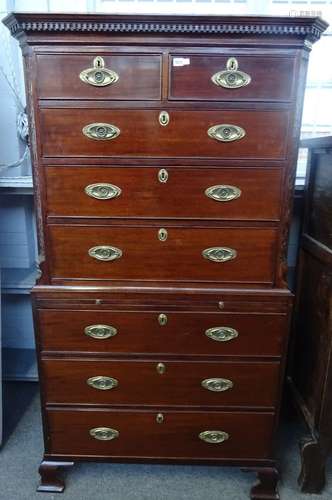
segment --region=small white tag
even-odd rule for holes
[[[183,66],[190,65],[190,58],[176,57],[174,58],[173,59],[173,65],[174,67],[178,67]]]

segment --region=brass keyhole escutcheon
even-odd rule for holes
[[[167,324],[168,318],[166,314],[162,313],[161,312],[158,316],[158,321],[160,326],[165,326]]]
[[[166,241],[168,237],[168,233],[167,229],[163,228],[160,228],[158,231],[158,237],[159,241]]]
[[[166,365],[163,363],[161,362],[157,364],[156,368],[158,373],[160,374],[164,374],[166,371]]]
[[[160,169],[158,173],[158,179],[160,183],[166,183],[168,179],[169,175],[167,170],[165,169]]]
[[[160,424],[163,423],[164,419],[164,415],[162,413],[158,413],[156,417],[156,422]]]
[[[161,126],[167,126],[169,123],[170,119],[169,115],[167,111],[161,111],[159,114],[159,122]]]
[[[238,69],[238,62],[236,58],[229,58],[227,62],[227,69],[230,70],[234,71]]]

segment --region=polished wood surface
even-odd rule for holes
[[[308,198],[308,206],[306,210],[307,216],[305,231],[308,236],[320,242],[327,247],[332,248],[332,177],[331,173],[332,165],[332,148],[331,145],[327,153],[314,155],[315,159],[311,180],[312,184]]]
[[[50,404],[137,405],[221,406],[225,405],[266,407],[271,408],[275,406],[278,387],[279,373],[279,363],[263,362],[197,362],[167,360],[162,357],[154,360],[98,360],[97,365],[95,360],[77,360],[73,358],[67,360],[43,359],[41,368],[46,383],[45,392],[46,402]],[[210,378],[223,378],[233,382],[233,388],[221,392],[213,392],[201,386],[202,381]],[[108,390],[95,389],[87,384],[88,379],[97,376],[102,376],[114,378],[118,381],[118,386]],[[165,367],[165,374],[158,373],[158,363],[163,363]]]
[[[38,94],[41,99],[84,99],[147,100],[159,100],[161,96],[161,70],[162,66],[161,55],[155,54],[132,54],[108,52],[97,52],[90,54],[41,54],[37,56],[37,76]],[[93,68],[93,59],[99,55],[103,57],[105,68],[115,71],[119,78],[116,83],[102,87],[98,87],[87,84],[78,77],[82,70]]]
[[[202,356],[206,355],[221,356],[278,356],[282,355],[284,332],[287,327],[287,314],[243,313],[239,307],[236,313],[213,313],[190,311],[169,311],[167,307],[154,312],[105,310],[70,310],[58,309],[54,310],[38,309],[39,327],[43,333],[41,344],[42,351],[101,353],[110,354],[156,354],[191,355]],[[117,331],[115,336],[104,339],[97,339],[90,337],[84,333],[86,326],[100,324],[113,326]],[[235,329],[239,336],[228,341],[217,341],[209,338],[205,333],[208,328],[225,326]],[[159,314],[167,314],[167,325],[160,326],[158,319]]]
[[[309,431],[307,435],[302,438],[300,443],[302,463],[302,467],[298,482],[303,492],[310,493],[319,493],[324,489],[326,463],[332,449],[332,367],[331,363],[332,343],[332,244],[331,227],[332,191],[332,136],[305,141],[303,145],[309,147],[303,229],[298,267],[297,293],[292,352],[292,362],[289,368],[289,379],[295,404]]]
[[[294,71],[294,57],[271,56],[271,54],[243,54],[233,50],[223,54],[208,53],[200,55],[190,53],[170,54],[169,85],[169,98],[179,100],[195,99],[199,100],[232,101],[251,101],[287,101],[293,99]],[[213,83],[212,76],[220,71],[226,70],[228,59],[235,57],[238,63],[238,70],[243,71],[252,78],[249,85],[234,89],[224,88]],[[187,59],[186,64],[179,66],[178,57]],[[265,71],[268,66],[269,71]]]
[[[5,24],[20,41],[25,60],[39,243],[41,277],[33,292],[36,338],[41,383],[45,453],[40,469],[42,491],[62,491],[64,486],[56,472],[76,460],[147,460],[200,463],[204,462],[245,466],[258,473],[259,483],[251,490],[251,499],[276,500],[278,476],[273,444],[278,423],[292,297],[287,288],[287,240],[309,44],[317,40],[327,24],[317,18],[29,14],[17,14],[5,18]],[[96,56],[103,57],[106,67],[118,73],[118,81],[103,88],[80,81],[79,72],[92,66]],[[229,59],[252,78],[247,86],[228,90],[212,84],[211,75],[226,68]],[[246,136],[233,142],[220,142],[208,136],[208,128],[222,123],[243,127]],[[110,123],[120,129],[120,135],[110,141],[90,139],[81,130],[90,123]],[[85,194],[86,185],[109,182],[122,190],[118,198],[98,201]],[[207,187],[227,184],[241,189],[241,196],[231,202],[216,202],[204,194]],[[122,249],[122,258],[111,262],[98,261],[88,255],[90,247],[107,244]],[[219,246],[235,248],[237,258],[223,263],[212,262],[201,257],[204,249]],[[205,330],[214,326],[227,326],[238,330],[238,336],[227,342],[217,342],[206,336]],[[94,390],[85,379],[103,375],[117,377],[120,385],[109,391]],[[83,330],[90,324],[116,327],[116,335],[104,340],[89,338]],[[210,392],[200,385],[204,378],[232,378],[234,386],[223,392]],[[104,426],[119,430],[119,437],[110,441],[95,440],[89,433],[91,428]],[[200,432],[220,429],[230,434],[224,443],[207,443],[198,438]],[[158,182],[158,170],[167,169],[167,182]],[[169,113],[169,124],[158,122],[161,111]],[[160,228],[168,231],[165,242],[157,239]],[[160,326],[157,315],[167,313],[167,324]],[[158,363],[164,363],[165,373],[157,372]]]
[[[57,455],[77,455],[107,457],[125,457],[130,456],[162,458],[229,459],[253,458],[258,457],[265,458],[269,457],[272,445],[274,414],[266,412],[252,412],[170,411],[162,411],[164,418],[164,422],[160,424],[155,421],[159,410],[147,411],[97,410],[80,411],[54,409],[50,409],[47,413],[50,431],[50,439],[47,446]],[[206,443],[199,439],[198,434],[203,431],[210,429],[223,430],[229,434],[230,438],[222,443],[216,444]],[[119,431],[119,437],[110,441],[98,441],[89,435],[90,428],[109,427]],[[68,427],[70,428],[70,441],[67,434]]]
[[[262,111],[242,111],[224,109],[198,110],[181,110],[164,107],[170,117],[169,125],[161,126],[159,122],[159,113],[164,108],[151,110],[123,109],[107,109],[106,105],[102,109],[93,107],[81,108],[77,104],[72,108],[44,108],[40,109],[41,143],[42,157],[122,157],[126,158],[151,157],[168,157],[243,158],[282,160],[286,158],[287,146],[287,136],[289,124],[289,112],[284,110]],[[232,142],[220,142],[208,136],[207,132],[210,127],[219,124],[230,124],[242,127],[246,132],[246,137]],[[96,122],[112,124],[121,130],[120,135],[113,140],[94,140],[83,135],[82,130],[85,126]]]
[[[281,184],[282,173],[280,169],[266,168],[226,168],[214,169],[210,168],[174,167],[162,167],[167,171],[168,177],[166,182],[159,182],[158,175],[161,168],[155,167],[131,167],[121,168],[112,166],[102,167],[66,167],[45,167],[45,173],[47,204],[47,216],[52,217],[101,217],[113,218],[117,217],[134,218],[173,218],[233,220],[278,220],[280,216]],[[120,197],[106,200],[101,200],[88,196],[85,191],[85,187],[97,183],[108,183],[121,188]],[[230,185],[241,189],[241,194],[239,198],[226,202],[215,201],[205,195],[206,189],[216,185]]]
[[[274,278],[274,259],[277,233],[275,229],[261,228],[257,229],[237,228],[194,228],[161,226],[168,230],[167,241],[158,240],[158,227],[150,227],[132,226],[127,224],[125,227],[50,225],[49,230],[52,258],[50,275],[54,278],[109,279],[194,281],[272,283]],[[237,257],[226,262],[214,262],[202,257],[202,250],[211,247],[228,247],[236,250]],[[88,250],[99,245],[109,245],[123,251],[122,257],[113,261],[100,261],[90,256]]]

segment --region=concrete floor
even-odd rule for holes
[[[0,500],[31,500],[36,499],[55,500],[213,500],[248,500],[250,488],[256,478],[251,474],[242,472],[238,469],[207,466],[129,465],[124,464],[86,463],[76,464],[67,475],[66,488],[64,495],[34,492],[39,481],[37,471],[43,450],[39,406],[38,385],[33,383],[7,383],[5,390],[5,439],[0,455]],[[300,466],[297,441],[301,432],[296,421],[283,422],[279,443],[279,450],[283,478],[279,488],[281,500],[332,500],[332,469],[329,463],[328,486],[322,495],[303,495],[298,490],[296,481]]]

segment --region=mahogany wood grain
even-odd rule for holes
[[[71,467],[75,464],[73,462],[51,461],[43,460],[39,468],[39,473],[41,477],[41,480],[37,490],[39,492],[62,493],[65,488],[65,484],[63,480],[59,477],[59,470]]]
[[[76,411],[72,410],[48,409],[47,414],[50,431],[47,451],[54,454],[119,457],[138,457],[224,459],[258,458],[263,459],[269,458],[271,454],[274,414],[266,412],[245,412],[177,411],[162,411],[164,418],[164,422],[160,424],[156,422],[156,417],[159,411],[83,410]],[[228,433],[230,438],[222,443],[216,444],[207,443],[198,438],[199,433],[206,430],[222,430]],[[109,427],[119,431],[119,437],[110,441],[98,441],[89,435],[90,428]]]
[[[167,227],[168,235],[167,241],[158,241],[158,228],[153,227],[129,226],[122,227],[90,226],[50,225],[49,230],[52,256],[51,263],[51,276],[55,278],[110,279],[170,280],[228,282],[239,282],[272,283],[274,278],[274,255],[277,233],[277,229],[261,228],[205,228]],[[203,257],[201,252],[206,248],[220,246],[230,247],[238,252],[235,259],[224,262],[213,262]],[[99,245],[109,245],[120,249],[123,253],[121,258],[113,261],[103,261],[97,260],[88,254],[89,249]]]
[[[74,459],[126,460],[145,459],[233,464],[258,468],[260,484],[252,489],[251,499],[275,499],[278,476],[272,447],[278,420],[287,341],[285,318],[290,316],[291,295],[287,288],[287,240],[309,46],[327,27],[319,18],[294,17],[143,16],[22,13],[8,16],[4,22],[20,42],[24,56],[42,275],[33,293],[44,427],[45,457],[41,467],[42,482],[48,491],[64,489],[57,477],[57,469]],[[101,170],[123,185],[123,196],[105,205],[82,197],[83,182],[92,182]],[[90,339],[81,336],[83,320],[118,321],[119,333],[108,342],[118,350],[85,348]],[[103,55],[107,65],[121,76],[116,84],[104,89],[90,87],[79,80],[79,71],[91,65],[96,54]],[[229,56],[238,58],[239,68],[253,77],[249,85],[233,92],[211,84],[211,72],[223,69]],[[244,195],[233,203],[222,205],[203,198],[204,182],[219,184],[220,172],[230,185],[240,183]],[[233,321],[241,334],[226,346],[204,338],[202,330],[212,318]],[[109,122],[121,128],[119,137],[111,141],[94,141],[83,136],[82,127],[93,122]],[[220,123],[240,125],[247,135],[239,141],[224,144],[208,137],[207,128]],[[101,375],[100,369],[121,377],[120,386],[113,391],[98,391],[87,386],[84,376]],[[202,248],[227,245],[239,251],[236,259],[221,265],[201,258]],[[116,245],[124,251],[122,259],[112,263],[93,260],[86,254],[91,245]],[[202,377],[234,377],[234,389],[215,394],[200,387]],[[98,442],[89,435],[90,428],[105,425],[120,430],[119,439]],[[231,437],[220,445],[205,443],[198,438],[200,431],[224,429]],[[160,312],[167,312],[170,318],[160,342],[159,326],[151,321]],[[170,169],[169,185],[156,186],[156,170],[162,167]],[[162,128],[157,118],[161,109],[170,112],[170,124]],[[165,225],[169,233],[167,242],[157,240],[157,230]],[[190,66],[175,67],[174,57],[190,57]],[[155,370],[157,361],[166,363],[166,374],[160,375]],[[163,411],[164,423],[157,423],[156,415]],[[108,397],[123,402],[116,409]],[[217,351],[228,348],[227,359]],[[57,408],[46,401],[60,401]],[[185,348],[190,331],[190,347]]]
[[[142,354],[171,354],[175,355],[252,356],[281,356],[284,337],[287,330],[287,316],[280,314],[247,314],[239,312],[231,314],[222,312],[216,313],[195,312],[195,311],[180,312],[164,310],[154,312],[107,310],[71,310],[57,309],[53,310],[39,309],[38,314],[39,327],[42,333],[41,340],[41,351],[75,352],[121,354],[137,353]],[[226,326],[236,329],[239,336],[229,341],[216,341],[206,336],[205,332],[209,327]],[[117,329],[117,335],[105,339],[97,339],[90,337],[83,332],[86,327],[95,324],[110,325]],[[158,321],[158,316],[161,312],[167,315],[167,325],[161,326]]]
[[[48,404],[148,405],[176,405],[185,406],[189,405],[210,406],[231,405],[242,406],[275,407],[280,367],[279,362],[239,362],[181,361],[165,360],[164,355],[154,360],[107,360],[101,359],[97,361],[92,359],[79,360],[75,358],[58,359],[46,358],[42,360],[42,370],[45,386],[45,397]],[[211,378],[223,378],[233,381],[234,387],[222,392],[213,392],[201,386],[202,381]],[[118,386],[108,390],[95,389],[87,384],[87,379],[95,376],[105,376],[118,379]],[[158,373],[157,366],[161,361],[167,368],[163,374]]]
[[[250,494],[250,499],[253,500],[280,500],[278,489],[278,483],[280,478],[280,474],[278,468],[274,467],[263,467],[257,470],[258,483],[252,487]]]
[[[127,310],[159,311],[164,309],[176,311],[231,312],[268,313],[279,313],[288,314],[291,308],[293,296],[289,290],[273,288],[266,289],[262,288],[212,287],[208,284],[194,284],[190,286],[186,284],[174,286],[163,285],[162,287],[139,287],[137,282],[133,281],[129,288],[125,282],[102,282],[91,280],[88,286],[78,286],[77,281],[73,281],[69,286],[39,285],[32,290],[32,298],[37,308],[55,309],[59,308],[64,309],[88,309],[100,311],[119,308],[119,305]]]
[[[332,177],[331,173],[332,165],[332,136],[330,139],[330,147],[324,153],[320,150],[311,153],[312,157],[311,162],[312,165],[310,175],[307,182],[308,190],[306,204],[306,217],[304,231],[307,235],[329,248],[332,248]]]
[[[126,157],[130,158],[159,157],[167,157],[236,158],[257,158],[283,160],[286,156],[287,138],[289,122],[289,111],[284,110],[262,111],[254,110],[250,111],[228,110],[182,110],[163,107],[170,115],[169,126],[160,126],[158,118],[161,109],[152,110],[128,109],[100,109],[92,108],[44,108],[40,110],[40,126],[42,157]],[[240,126],[246,131],[246,137],[232,142],[221,142],[209,137],[207,132],[210,127],[222,123]],[[112,140],[94,140],[83,135],[82,130],[86,125],[98,122],[109,123],[121,129],[120,135]]]
[[[65,167],[45,167],[45,175],[48,216],[84,217],[173,218],[203,219],[208,218],[223,220],[278,220],[280,216],[281,181],[282,171],[278,169],[264,168],[260,169],[230,168],[211,169],[167,167],[168,181],[163,183],[158,180],[159,167],[70,167]],[[219,202],[205,196],[205,189],[215,185],[231,185],[241,189],[241,197],[228,202]],[[112,199],[101,200],[88,196],[85,191],[85,187],[98,182],[114,184],[121,189],[121,196]]]
[[[107,52],[96,51],[95,53],[68,54],[38,54],[37,59],[37,76],[38,94],[41,99],[91,99],[95,100],[102,99],[159,100],[161,96],[161,54],[138,54]],[[97,56],[102,56],[105,63],[105,68],[115,71],[119,77],[118,81],[108,86],[100,87],[87,84],[78,77],[81,71],[93,67],[93,59]]]
[[[223,54],[208,53],[200,55],[191,53],[170,54],[169,75],[169,98],[179,100],[190,100],[243,101],[275,101],[282,100],[287,101],[293,99],[294,58],[268,55],[258,55],[254,53],[240,54],[234,50]],[[248,85],[235,89],[224,88],[213,83],[211,77],[216,73],[226,69],[227,61],[231,57],[235,57],[238,62],[238,70],[245,72],[251,77],[251,81]],[[184,58],[189,60],[189,64],[178,65],[176,58]]]

